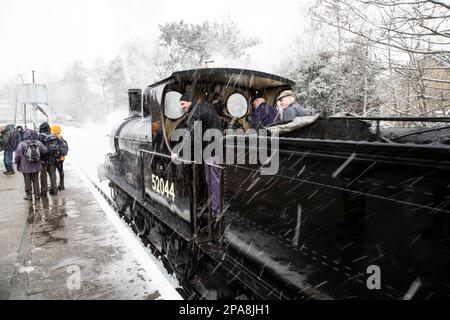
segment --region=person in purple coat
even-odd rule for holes
[[[34,191],[35,198],[37,201],[40,197],[39,174],[41,167],[41,156],[47,152],[47,148],[37,139],[38,135],[36,131],[27,129],[24,133],[24,141],[20,142],[15,152],[15,162],[17,165],[19,171],[23,173],[25,184],[25,191],[26,195],[23,199],[28,200],[32,200],[32,191]]]
[[[261,94],[258,91],[252,98],[250,102],[252,103],[253,111],[250,124],[252,129],[258,130],[258,129],[266,127],[272,124],[274,120],[277,115],[277,111],[274,107],[269,105]]]

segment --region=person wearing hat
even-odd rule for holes
[[[38,132],[28,129],[24,131],[24,140],[18,144],[15,154],[15,162],[22,173],[24,177],[25,187],[25,194],[24,200],[32,200],[32,194],[34,191],[35,200],[39,200],[41,195],[40,193],[39,178],[39,174],[42,165],[40,159],[48,150],[43,143],[38,140]]]
[[[214,106],[206,101],[194,101],[192,93],[186,92],[180,98],[180,107],[188,114],[183,128],[190,134],[190,139],[183,139],[183,143],[190,140],[191,146],[191,150],[195,151],[193,147],[194,143],[191,139],[195,138],[194,129],[196,123],[201,122],[202,134],[203,138],[206,131],[210,129],[216,129],[222,132],[222,127],[220,119]],[[221,216],[222,204],[221,173],[217,165],[219,161],[213,149],[210,155],[203,152],[209,143],[202,141],[202,155],[204,169],[205,181],[208,185],[210,190],[210,196],[208,200],[211,209],[213,233],[214,240],[219,241],[220,237],[223,233],[223,220]],[[207,217],[201,215],[200,220],[204,227],[207,221]],[[195,160],[196,156],[191,152],[191,160]]]
[[[273,107],[268,104],[263,96],[260,92],[256,92],[254,96],[252,97],[250,102],[253,108],[253,111],[250,124],[252,129],[257,130],[260,128],[269,126],[273,123],[277,115],[277,110]]]
[[[192,132],[196,121],[200,121],[202,124],[202,133],[209,129],[215,129],[222,130],[221,122],[216,110],[214,106],[207,102],[194,101],[192,93],[186,91],[180,98],[180,105],[181,107],[187,115],[185,124],[185,128]]]
[[[58,190],[65,190],[64,179],[64,166],[63,166],[68,150],[68,145],[66,140],[62,137],[61,132],[61,127],[58,125],[55,125],[51,126],[51,133],[57,136],[58,140],[59,138],[58,145],[60,153],[59,158],[56,164],[56,168],[59,175],[59,181]]]
[[[57,195],[58,191],[57,184],[56,170],[56,166],[58,161],[58,157],[50,150],[41,157],[42,163],[40,174],[40,179],[41,193],[42,197],[47,197],[48,189],[48,175],[50,178],[50,195]],[[48,122],[43,122],[39,127],[39,132],[38,139],[47,149],[51,149],[49,142],[51,138],[57,139],[57,137],[51,134],[51,128]]]
[[[291,121],[295,119],[293,118],[300,117],[308,116],[310,115],[308,111],[296,101],[294,97],[294,93],[290,90],[286,90],[281,92],[277,98],[277,103],[280,109],[278,114],[277,121]]]

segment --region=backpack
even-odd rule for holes
[[[40,155],[40,151],[35,139],[32,142],[27,145],[27,148],[25,154],[26,159],[30,162],[33,163],[39,162],[41,158]]]
[[[66,156],[68,154],[68,150],[69,150],[67,142],[62,138],[60,138],[59,143],[59,152],[61,156]]]
[[[58,158],[61,156],[60,151],[59,140],[57,136],[53,134],[51,134],[46,137],[46,146],[48,150],[48,155]]]
[[[17,149],[18,146],[22,140],[23,140],[20,132],[16,129],[15,128],[16,139],[16,143],[15,141],[16,147],[15,149]]]

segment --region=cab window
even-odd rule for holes
[[[176,91],[171,91],[166,93],[164,101],[164,113],[166,117],[172,120],[175,120],[181,117],[184,113],[184,112],[180,105],[179,100],[182,95],[182,94]]]
[[[235,93],[231,95],[230,96],[227,101],[227,108],[228,112],[231,116],[236,118],[240,118],[244,117],[247,113],[248,109],[248,104],[247,100],[244,95],[243,95],[239,93]]]

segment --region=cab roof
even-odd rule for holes
[[[220,83],[227,86],[236,87],[244,87],[257,89],[266,88],[289,87],[293,87],[295,82],[283,77],[259,71],[245,69],[229,68],[204,68],[202,69],[194,69],[174,72],[171,76],[167,78],[149,86],[149,87],[153,87],[169,81],[186,82],[191,82],[204,81]]]

